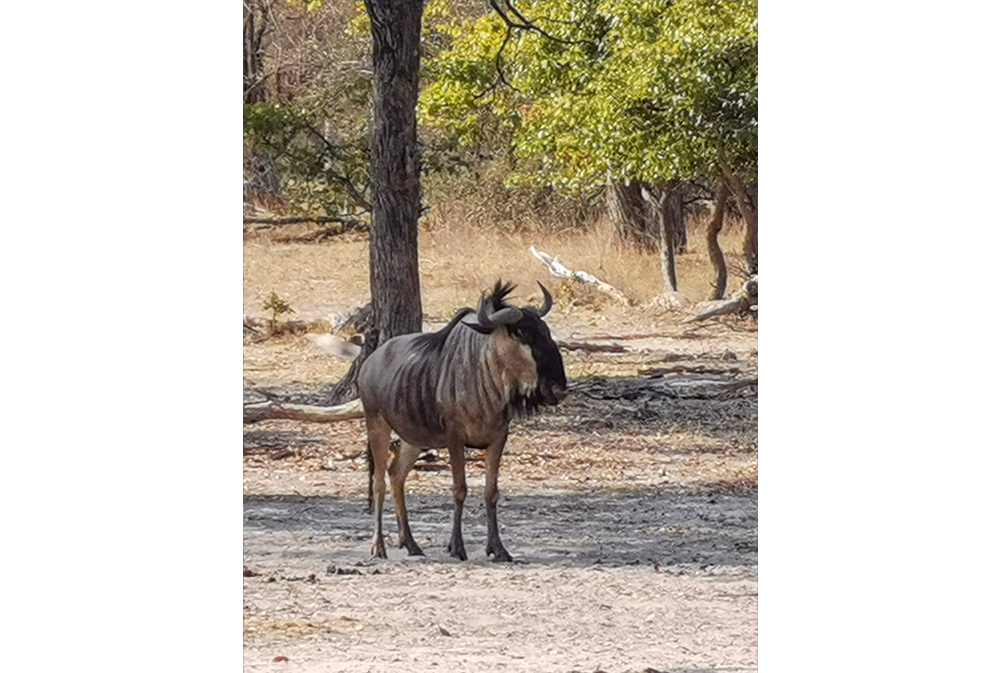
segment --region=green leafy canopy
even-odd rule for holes
[[[517,162],[508,182],[532,182],[575,192],[613,181],[641,181],[651,183],[717,174],[720,154],[744,181],[756,181],[757,129],[757,2],[735,0],[519,0],[514,6],[541,31],[513,29],[496,13],[453,21],[451,46],[425,62],[426,82],[419,108],[421,123],[467,146],[482,142],[483,119],[493,119],[504,131]]]

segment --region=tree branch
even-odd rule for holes
[[[556,42],[569,45],[586,44],[596,48],[599,46],[589,40],[570,40],[559,38],[540,28],[522,14],[515,6],[513,0],[504,0],[504,4],[508,9],[522,23],[517,23],[511,19],[499,5],[496,0],[489,0],[490,5],[504,21],[508,27],[536,33],[540,35]]]
[[[348,176],[336,173],[329,172],[329,177],[344,185],[352,199],[366,212],[371,210],[371,205],[364,197],[362,193],[368,189],[367,184],[360,193]],[[340,160],[341,156],[340,148],[335,145],[316,129],[307,120],[301,120],[302,126],[322,142],[326,148],[332,159]]]

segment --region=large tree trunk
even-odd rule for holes
[[[652,251],[658,248],[657,225],[641,194],[642,183],[632,182],[627,184],[615,183],[607,185],[606,195],[608,214],[620,243],[644,250]]]
[[[372,324],[366,333],[362,351],[343,380],[331,392],[330,404],[336,405],[357,396],[357,373],[364,359],[382,343],[395,336],[422,330],[422,311],[419,276],[417,226],[420,210],[420,161],[417,143],[416,108],[418,94],[422,0],[364,0],[373,35],[374,97],[374,126],[372,138],[371,186],[373,195],[369,247]]]
[[[716,278],[713,284],[714,290],[711,299],[719,300],[724,299],[728,277],[728,273],[724,255],[718,240],[718,236],[721,231],[725,214],[726,206],[730,193],[725,181],[720,177],[717,181],[717,185],[713,212],[707,228],[707,245],[708,253],[714,269]]]
[[[397,335],[420,331],[422,322],[417,240],[420,209],[420,159],[417,138],[416,108],[418,96],[422,0],[366,0],[365,5],[371,21],[375,78],[371,176],[373,198],[370,246],[371,291],[375,325],[379,343]]]

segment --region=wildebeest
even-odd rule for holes
[[[387,340],[362,363],[357,384],[366,419],[374,483],[374,520],[373,556],[387,558],[381,523],[391,431],[395,431],[403,443],[389,470],[400,544],[411,556],[424,554],[410,531],[404,497],[404,481],[422,449],[448,448],[453,478],[454,514],[449,554],[467,560],[461,528],[462,511],[466,494],[465,447],[485,449],[486,479],[485,496],[488,530],[486,553],[496,561],[513,560],[499,539],[496,510],[499,493],[497,483],[499,467],[513,413],[530,413],[542,405],[555,405],[566,396],[566,380],[562,358],[543,317],[552,309],[552,295],[539,282],[544,298],[542,307],[514,307],[505,302],[514,285],[497,282],[490,294],[481,297],[478,310],[462,308],[443,329],[432,333],[407,334]]]

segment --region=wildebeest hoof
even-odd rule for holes
[[[487,548],[487,557],[491,559],[494,562],[513,562],[513,558],[502,546],[497,548]]]
[[[462,561],[468,561],[467,555],[465,551],[464,546],[458,546],[454,547],[450,543],[447,547],[447,552],[448,550],[450,556],[458,559]]]
[[[410,541],[411,542],[401,543],[399,548],[406,548],[409,556],[425,556],[424,552],[416,542]]]
[[[372,544],[372,558],[378,558],[387,559],[387,554],[383,540]]]

